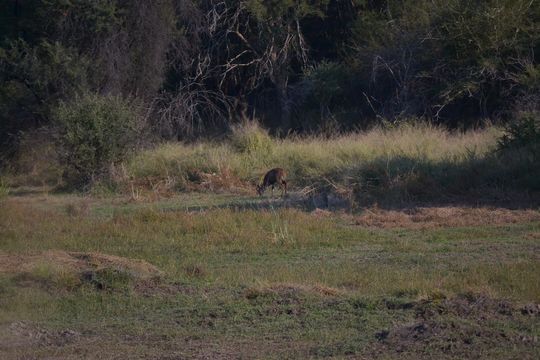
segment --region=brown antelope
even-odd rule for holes
[[[286,172],[281,168],[275,168],[268,171],[265,175],[263,180],[261,184],[256,187],[258,195],[262,196],[264,192],[267,187],[271,187],[272,191],[272,198],[274,195],[274,189],[276,185],[280,187],[282,191],[282,196],[286,195],[287,191]]]

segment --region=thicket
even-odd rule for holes
[[[530,138],[521,118],[524,111],[537,120],[540,107],[540,66],[537,59],[540,48],[540,2],[527,0],[353,0],[349,1],[331,0],[202,0],[96,0],[5,0],[0,6],[0,162],[12,156],[24,134],[45,126],[67,135],[66,128],[85,121],[74,115],[69,118],[74,124],[56,121],[59,106],[66,113],[78,113],[81,97],[117,99],[119,103],[138,103],[129,116],[121,116],[129,129],[131,118],[144,119],[146,132],[138,137],[166,140],[192,140],[200,137],[221,136],[248,118],[256,118],[274,135],[313,133],[326,134],[368,128],[374,124],[394,126],[419,118],[451,128],[475,128],[487,120],[508,124],[510,137],[501,140],[502,149]],[[81,171],[81,181],[86,181],[113,159],[96,154],[99,165],[89,162],[89,169]],[[259,138],[263,145],[245,144],[237,131],[236,142],[240,147],[267,146],[267,139]]]

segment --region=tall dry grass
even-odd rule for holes
[[[195,144],[167,143],[135,155],[125,166],[126,172],[124,178],[136,182],[167,180],[173,189],[182,190],[215,179],[239,180],[248,188],[259,179],[270,168],[279,166],[287,170],[290,183],[297,188],[311,185],[350,188],[356,195],[378,196],[382,194],[395,198],[413,198],[432,197],[441,192],[450,193],[465,192],[473,188],[500,187],[510,186],[515,173],[520,171],[518,162],[504,161],[493,155],[502,130],[494,127],[465,132],[452,131],[427,124],[420,124],[393,129],[376,128],[366,132],[339,136],[330,139],[321,137],[294,137],[283,139],[273,139],[251,122],[244,128],[236,129],[228,142],[203,142]],[[227,187],[227,181],[222,181],[220,186]]]

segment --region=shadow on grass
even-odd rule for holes
[[[540,163],[534,161],[526,154],[515,152],[497,156],[479,157],[473,153],[466,159],[431,160],[420,156],[394,156],[390,158],[378,158],[356,164],[331,173],[314,175],[310,177],[299,174],[289,180],[292,187],[312,186],[315,190],[307,196],[300,192],[291,191],[284,199],[276,195],[273,199],[269,194],[262,197],[222,194],[188,193],[163,202],[159,201],[153,204],[160,211],[185,211],[194,212],[214,209],[255,210],[274,210],[284,208],[292,208],[309,212],[317,209],[361,212],[363,208],[376,207],[383,209],[405,210],[420,207],[445,207],[449,206],[470,207],[496,207],[510,209],[540,209]],[[39,187],[18,187],[10,190],[10,196],[29,196],[46,193],[57,195],[64,194],[74,194],[64,190]],[[108,213],[112,211],[129,211],[148,206],[148,204],[127,204],[99,207],[98,213]]]
[[[231,199],[231,201],[219,204],[197,205],[171,207],[164,209],[160,209],[163,211],[175,211],[182,210],[191,212],[204,211],[215,209],[230,209],[239,211],[248,210],[275,210],[285,208],[294,208],[306,211],[312,211],[318,207],[310,197],[303,197],[300,195],[295,193],[283,198],[281,197],[271,198],[267,197],[257,198],[249,198]]]
[[[292,192],[288,198],[257,198],[237,199],[218,205],[209,206],[187,207],[188,211],[205,210],[211,208],[221,208],[266,210],[284,208],[294,208],[306,211],[312,211],[318,208],[328,210],[343,210],[355,212],[367,207],[378,207],[384,209],[408,209],[418,207],[444,207],[448,206],[471,207],[496,207],[510,209],[531,209],[540,208],[540,166],[524,153],[510,153],[503,156],[489,156],[485,158],[479,158],[472,153],[468,159],[458,161],[454,159],[442,161],[434,161],[424,158],[401,156],[386,159],[378,158],[341,171],[333,174],[323,174],[321,178],[330,179],[325,183],[321,183],[310,196]],[[290,182],[294,186],[295,181],[291,178]],[[337,186],[342,191],[336,191]],[[345,193],[349,196],[338,195]]]
[[[471,155],[469,159],[459,162],[449,160],[437,162],[409,157],[398,157],[388,160],[379,159],[358,167],[351,172],[349,186],[353,189],[357,204],[361,206],[376,206],[389,209],[408,208],[418,206],[430,207],[439,206],[459,206],[468,207],[491,206],[511,209],[538,208],[540,204],[540,165],[522,154],[513,153],[502,156],[489,156],[481,159]]]

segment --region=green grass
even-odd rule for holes
[[[539,336],[540,326],[537,317],[524,315],[520,309],[526,303],[540,303],[540,224],[536,222],[491,226],[415,229],[362,228],[352,223],[349,216],[333,213],[322,216],[293,209],[239,210],[218,206],[236,201],[227,195],[198,194],[191,200],[203,208],[199,211],[187,211],[175,202],[186,204],[188,195],[158,203],[132,205],[105,199],[51,198],[47,201],[8,197],[0,208],[0,253],[16,256],[51,250],[94,252],[146,260],[166,273],[160,283],[143,291],[133,285],[136,280],[115,272],[101,272],[99,281],[107,285],[102,290],[69,274],[64,267],[48,263],[37,263],[25,277],[0,272],[0,329],[9,332],[15,322],[24,321],[44,338],[66,343],[60,346],[30,344],[26,349],[10,344],[0,336],[0,353],[8,357],[32,353],[36,357],[65,357],[83,353],[90,358],[99,356],[140,358],[173,356],[190,357],[223,357],[232,356],[276,358],[290,357],[401,356],[414,358],[461,357],[476,354],[482,358],[535,357],[539,350],[531,343],[518,339]],[[420,322],[436,330],[425,347],[415,340],[399,353],[401,337],[391,337]],[[498,312],[502,300],[509,301],[513,310],[510,316]],[[80,340],[66,340],[65,329],[77,331]],[[376,340],[385,330],[391,332],[387,341]],[[75,211],[80,201],[88,203],[86,211]],[[471,339],[477,342],[472,347],[465,344]],[[471,313],[459,313],[464,305]]]
[[[505,287],[509,277],[517,279],[524,274],[524,266],[535,267],[540,244],[534,235],[540,231],[540,225],[536,223],[501,226],[480,226],[472,228],[451,228],[420,230],[394,229],[366,229],[351,224],[337,214],[321,218],[295,209],[263,210],[246,210],[216,209],[199,212],[170,211],[166,208],[157,207],[106,209],[96,204],[90,215],[76,215],[60,210],[41,210],[29,206],[14,203],[0,209],[1,226],[0,249],[16,253],[57,249],[73,251],[91,251],[147,260],[173,277],[183,278],[187,267],[199,264],[205,271],[203,282],[215,285],[235,287],[258,282],[276,282],[341,287],[381,295],[386,295],[405,287],[422,294],[437,291],[465,292],[470,286],[488,290],[496,296],[536,301],[540,299],[540,281],[532,281],[526,288]],[[458,281],[467,270],[471,272],[470,285]],[[492,278],[501,268],[507,275],[499,282]],[[539,276],[534,270],[529,277]],[[32,219],[31,225],[25,219]]]

